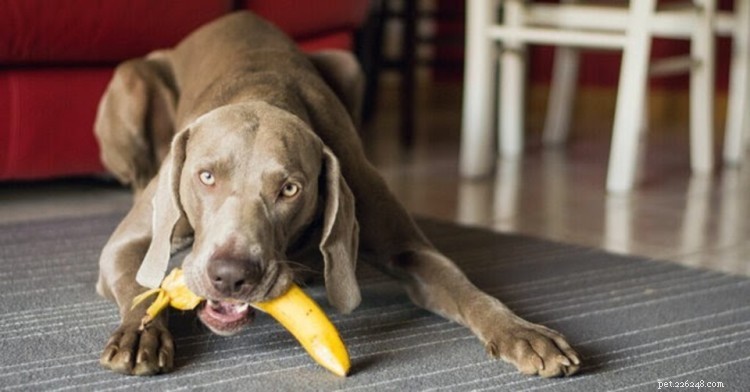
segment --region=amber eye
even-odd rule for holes
[[[204,170],[199,173],[199,178],[202,183],[208,186],[210,186],[214,185],[216,180],[212,172]]]
[[[292,183],[288,183],[286,184],[285,184],[281,191],[281,196],[282,196],[286,198],[291,198],[295,196],[299,193],[301,187],[296,184]]]

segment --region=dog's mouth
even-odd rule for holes
[[[202,322],[214,332],[220,335],[232,335],[238,332],[252,321],[254,317],[254,312],[247,302],[224,301],[206,300],[198,310],[198,315]]]

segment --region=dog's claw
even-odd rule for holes
[[[487,343],[487,352],[494,357],[500,358],[516,366],[520,372],[531,375],[536,374],[542,377],[570,376],[577,372],[581,363],[579,356],[570,346],[561,334],[548,328],[523,321],[515,322],[510,326],[499,331]]]
[[[129,352],[117,352],[113,357],[109,364],[104,365],[117,373],[124,374],[131,374],[132,367],[131,356]]]
[[[172,352],[163,348],[159,351],[158,363],[160,368],[172,369],[173,365],[173,357]]]
[[[102,366],[106,366],[112,359],[116,353],[117,350],[116,347],[111,347],[113,346],[107,345],[100,358],[100,363]]]
[[[173,365],[174,347],[171,334],[164,328],[154,325],[150,325],[143,330],[139,330],[139,323],[122,326],[115,331],[106,346],[100,358],[100,365],[115,372],[130,375],[151,375],[170,371]]]

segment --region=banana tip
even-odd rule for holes
[[[349,366],[339,365],[328,365],[327,369],[338,376],[343,377],[347,377],[349,373],[350,368]]]

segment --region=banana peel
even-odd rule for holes
[[[337,330],[319,306],[296,285],[292,284],[286,293],[272,300],[249,304],[255,308],[269,314],[294,336],[316,362],[336,375],[344,377],[348,374],[350,367],[350,359],[346,348]],[[184,277],[181,269],[175,267],[162,282],[161,286],[147,291],[135,297],[133,301],[133,308],[151,296],[158,295],[153,303],[147,308],[146,313],[141,322],[141,330],[168,306],[183,310],[190,310],[195,308],[203,299],[190,291],[185,284]]]
[[[185,284],[183,272],[180,268],[175,268],[164,279],[159,288],[151,289],[135,297],[133,301],[132,309],[149,297],[158,293],[156,300],[146,309],[146,314],[141,321],[140,330],[143,330],[147,324],[151,322],[156,316],[168,306],[183,310],[191,310],[198,306],[203,299],[190,291]]]

